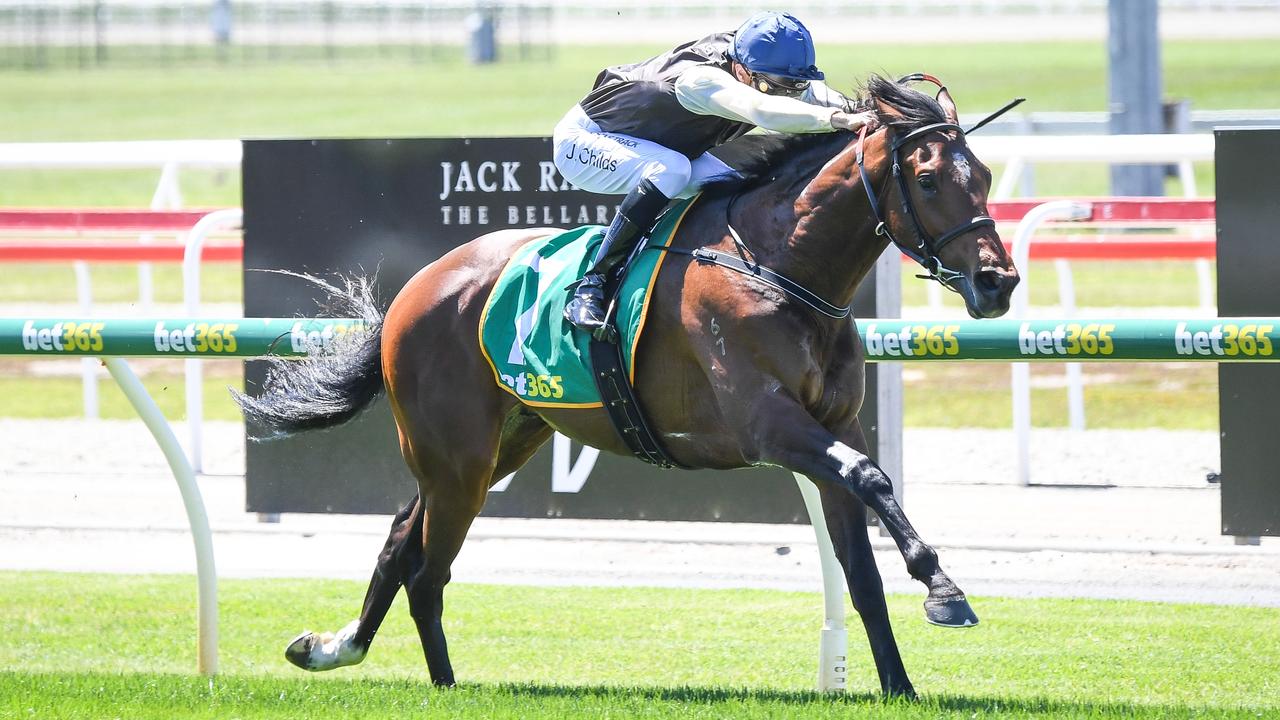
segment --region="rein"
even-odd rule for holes
[[[699,263],[716,265],[748,275],[793,297],[818,312],[834,319],[845,319],[851,314],[851,306],[837,306],[827,301],[798,283],[767,267],[754,262],[709,248],[698,248],[691,250],[667,247],[658,249],[675,254],[691,256]]]

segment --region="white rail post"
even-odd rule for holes
[[[824,606],[824,623],[820,636],[819,661],[817,687],[819,692],[843,692],[847,686],[847,631],[845,623],[845,598],[846,585],[843,571],[836,558],[822,508],[818,489],[805,475],[794,473],[815,533],[823,578]]]
[[[877,448],[876,461],[892,480],[895,499],[902,504],[904,491],[903,462],[903,393],[902,364],[897,362],[882,362],[876,364],[877,412]],[[902,304],[901,289],[902,253],[891,243],[877,261],[874,269],[876,300],[875,304],[877,317],[902,317]],[[931,287],[937,283],[926,283]]]
[[[1192,160],[1184,158],[1178,162],[1178,172],[1180,181],[1183,187],[1183,196],[1188,199],[1195,198],[1197,193],[1197,185]]]
[[[183,286],[185,310],[188,317],[199,317],[201,256],[204,240],[215,229],[241,225],[243,214],[239,207],[210,212],[199,220],[188,234],[183,259]],[[203,472],[202,436],[203,388],[202,360],[198,358],[188,358],[184,361],[186,412],[189,434],[189,460],[195,473]]]
[[[92,358],[81,358],[82,399],[84,418],[95,419],[100,416],[100,408],[97,375],[98,362]],[[92,314],[92,302],[91,279],[87,262],[81,260],[73,261],[79,306],[82,316],[89,318]]]
[[[1011,156],[1008,161],[998,180],[996,188],[991,195],[991,200],[1007,200],[1013,196],[1025,164],[1025,160],[1020,156]]]
[[[151,210],[161,210],[182,207],[182,198],[178,183],[178,165],[176,161],[169,160],[164,163],[159,180],[150,204]],[[139,294],[139,301],[143,312],[149,312],[154,301],[153,268],[151,262],[142,262],[138,264]],[[153,233],[144,233],[138,238],[141,244],[150,244],[153,240]]]
[[[1068,398],[1069,428],[1075,431],[1083,431],[1086,425],[1083,390],[1082,365],[1076,362],[1069,362],[1064,365]],[[1054,261],[1058,276],[1059,294],[1063,317],[1071,318],[1076,316],[1076,305],[1073,276],[1070,264],[1067,259],[1059,258]]]
[[[217,673],[218,657],[218,628],[217,579],[211,534],[207,513],[192,469],[165,418],[125,360],[121,358],[104,358],[104,363],[159,445],[179,486],[190,526],[195,549],[198,584],[197,618],[198,622],[197,651],[197,671],[203,675],[211,676]]]
[[[1206,258],[1199,258],[1194,261],[1194,266],[1197,273],[1199,305],[1206,316],[1212,316],[1217,314],[1216,288],[1213,281],[1210,263]]]
[[[1050,219],[1067,220],[1087,220],[1092,214],[1092,204],[1065,200],[1059,200],[1041,204],[1030,210],[1019,224],[1014,237],[1014,263],[1021,276],[1021,281],[1013,293],[1011,304],[1012,316],[1017,319],[1025,318],[1029,301],[1029,252],[1035,230],[1043,222]],[[1019,484],[1030,485],[1030,398],[1029,365],[1025,362],[1013,362],[1011,369],[1012,408],[1017,460],[1016,475]]]
[[[1213,282],[1209,260],[1202,258],[1198,258],[1193,262],[1197,276],[1199,307],[1208,317],[1216,314],[1216,288]],[[1178,164],[1179,177],[1183,186],[1183,196],[1188,199],[1195,199],[1197,190],[1193,164],[1190,159],[1183,159]],[[1203,237],[1207,234],[1203,228],[1197,227],[1192,230],[1192,237]]]

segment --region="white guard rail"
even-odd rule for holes
[[[1011,300],[1011,316],[1018,319],[1025,318],[1029,300],[1029,255],[1034,233],[1040,224],[1048,220],[1084,220],[1090,217],[1091,207],[1088,203],[1062,200],[1044,203],[1030,210],[1019,224],[1014,240],[1013,261],[1023,278],[1014,291]],[[1017,481],[1022,485],[1030,485],[1030,437],[1031,423],[1030,368],[1027,362],[1012,362],[1011,366],[1012,418],[1015,432]],[[1080,367],[1078,363],[1067,363],[1070,425],[1075,429],[1083,429],[1083,393]]]
[[[1173,163],[1179,166],[1179,177],[1186,196],[1191,197],[1196,193],[1192,163],[1196,161],[1211,161],[1214,157],[1215,140],[1211,134],[1123,135],[1031,136],[986,136],[976,133],[968,139],[975,155],[988,164],[1005,164],[1004,169],[991,194],[991,199],[999,200],[1011,198],[1026,166],[1036,162],[1132,164],[1153,163]]]
[[[201,267],[201,256],[204,242],[208,235],[218,230],[242,226],[243,212],[240,208],[230,208],[212,212],[201,218],[187,236],[183,261],[183,289],[185,309],[188,317],[200,317]],[[188,455],[194,471],[198,473],[203,471],[202,421],[203,417],[203,367],[201,358],[186,358],[185,363],[185,394],[189,436]]]

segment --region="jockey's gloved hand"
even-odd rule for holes
[[[865,126],[869,132],[874,131],[879,125],[879,119],[874,111],[866,111],[858,113],[835,112],[831,118],[831,126],[835,129],[857,131]]]

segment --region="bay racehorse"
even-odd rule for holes
[[[868,506],[895,540],[911,576],[927,587],[926,617],[937,624],[962,626],[977,622],[962,591],[940,567],[937,553],[919,537],[893,496],[890,478],[871,460],[857,414],[863,400],[864,356],[854,321],[823,308],[847,308],[859,283],[891,241],[922,264],[931,277],[959,293],[974,318],[1006,313],[1018,276],[986,210],[991,173],[972,153],[945,87],[935,98],[899,83],[872,76],[859,104],[876,110],[881,126],[873,133],[746,137],[737,141],[746,152],[738,175],[710,185],[687,213],[671,247],[688,251],[702,246],[749,258],[787,277],[826,303],[804,302],[756,278],[671,252],[660,271],[637,355],[635,390],[651,426],[672,459],[687,467],[721,469],[771,465],[805,476],[818,487],[831,539],[864,626],[884,693],[914,695],[892,631],[865,521]],[[303,633],[285,654],[303,669],[323,670],[361,662],[399,587],[405,587],[433,683],[455,683],[442,624],[443,594],[454,559],[492,484],[520,468],[555,431],[604,451],[629,454],[603,409],[531,408],[498,387],[474,337],[482,309],[499,273],[518,246],[556,231],[547,228],[494,231],[457,248],[416,273],[381,314],[363,277],[348,279],[344,288],[328,285],[339,313],[364,316],[369,333],[332,353],[301,361],[277,360],[259,397],[238,397],[251,429],[264,436],[339,425],[355,415],[386,388],[404,457],[418,483],[418,495],[396,515],[358,619],[335,633]]]

